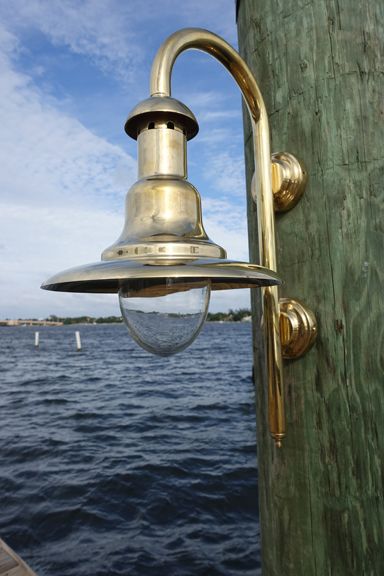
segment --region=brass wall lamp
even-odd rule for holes
[[[183,350],[196,338],[206,318],[211,290],[261,287],[263,292],[263,319],[268,377],[269,420],[271,435],[279,447],[285,434],[282,367],[282,357],[292,359],[305,354],[316,337],[316,324],[313,314],[299,301],[287,299],[279,300],[278,289],[280,281],[276,273],[274,210],[287,211],[295,205],[304,191],[306,175],[300,163],[292,154],[282,153],[271,156],[268,117],[258,85],[248,66],[236,51],[221,38],[206,30],[190,28],[178,31],[165,41],[156,55],[151,72],[151,96],[136,106],[130,114],[125,125],[126,133],[138,141],[138,179],[126,196],[126,219],[124,228],[118,240],[101,254],[102,261],[64,271],[47,280],[41,287],[48,290],[75,292],[106,293],[118,292],[122,315],[132,337],[146,350],[164,356]],[[187,180],[186,143],[198,133],[198,126],[195,116],[183,103],[172,98],[170,85],[172,69],[177,56],[187,49],[199,49],[212,55],[226,67],[237,83],[247,104],[252,124],[255,161],[255,172],[252,184],[252,195],[257,204],[259,237],[260,265],[226,260],[226,251],[208,238],[203,226],[199,193]]]

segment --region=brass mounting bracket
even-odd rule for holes
[[[316,321],[312,312],[301,302],[291,299],[280,299],[278,287],[262,288],[263,298],[263,321],[265,336],[268,373],[268,416],[270,432],[277,447],[281,447],[285,432],[285,408],[282,359],[297,359],[306,353],[314,343],[317,334]],[[270,156],[269,172],[271,176],[269,194],[265,182],[267,169],[259,155],[257,145],[262,149],[265,141],[257,134],[257,124],[254,128],[255,174],[252,183],[252,194],[258,208],[258,220],[260,259],[263,264],[268,264],[272,269],[277,270],[274,212],[286,212],[291,209],[298,203],[304,192],[307,179],[307,173],[302,163],[292,153],[280,152]],[[262,166],[264,174],[256,173]]]
[[[280,333],[282,352],[282,358],[291,360],[299,358],[305,354],[312,346],[317,336],[317,326],[315,317],[311,310],[298,300],[284,298],[279,300],[280,310]]]
[[[283,359],[297,359],[306,353],[314,343],[317,333],[316,319],[311,310],[298,300],[284,298],[279,300],[280,318],[280,334],[282,355]],[[287,152],[272,153],[272,188],[275,212],[286,212],[296,206],[304,192],[307,180],[307,173],[302,162],[293,155]]]
[[[281,152],[272,154],[272,187],[274,202],[274,208],[275,212],[286,212],[293,208],[301,198],[304,192],[307,179],[307,173],[302,163],[292,154],[285,152]]]

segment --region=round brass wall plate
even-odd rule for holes
[[[280,330],[282,350],[282,355],[284,359],[295,359],[304,355],[311,347],[316,340],[317,332],[317,325],[315,316],[305,305],[297,300],[291,299],[280,299]]]
[[[298,203],[304,192],[307,180],[307,173],[302,163],[292,154],[285,152],[272,154],[272,185],[274,200],[274,206],[275,212],[285,212],[290,210]]]

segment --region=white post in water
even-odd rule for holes
[[[80,332],[78,331],[75,332],[76,341],[77,351],[81,351],[82,348],[81,343]]]
[[[38,348],[39,346],[39,333],[37,330],[35,333],[35,348]]]

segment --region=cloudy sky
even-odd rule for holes
[[[63,269],[99,260],[102,250],[116,240],[122,230],[124,195],[136,178],[136,143],[125,135],[123,128],[126,116],[138,101],[147,97],[151,62],[161,42],[178,28],[195,26],[209,28],[237,46],[234,0],[38,0],[0,0],[0,318],[43,317],[50,315],[99,315],[120,314],[116,297],[45,292],[38,288],[44,279]],[[194,112],[200,124],[200,133],[189,145],[189,179],[201,192],[205,226],[209,236],[227,249],[230,258],[248,259],[244,178],[241,100],[238,90],[222,66],[203,53],[190,51],[178,58],[173,75],[173,96],[185,102]],[[248,291],[222,291],[212,297],[211,310],[225,310],[249,305]]]

